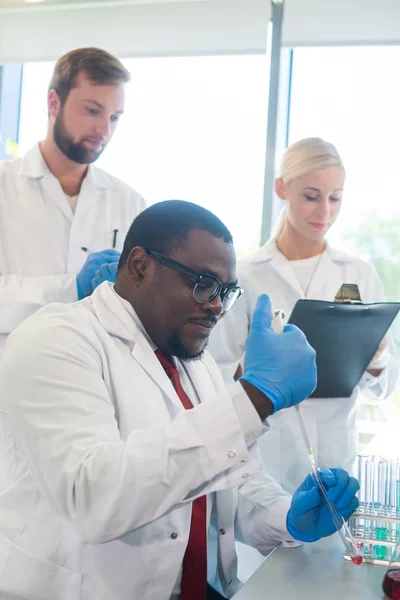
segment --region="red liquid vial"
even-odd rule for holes
[[[397,569],[391,569],[389,568],[385,575],[382,586],[384,592],[386,596],[392,600],[400,600],[400,569],[396,568]]]
[[[363,560],[362,556],[360,555],[355,556],[351,557],[352,563],[358,565],[362,564]]]

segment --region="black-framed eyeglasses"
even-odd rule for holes
[[[150,256],[160,264],[167,267],[187,275],[194,279],[193,289],[192,294],[195,301],[201,304],[213,301],[219,295],[221,299],[222,311],[226,312],[230,309],[244,292],[242,288],[236,285],[225,287],[219,279],[212,274],[197,272],[168,257],[153,250],[145,249]]]

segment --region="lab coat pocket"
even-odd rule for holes
[[[121,229],[116,227],[111,230],[108,230],[107,235],[107,242],[106,247],[113,248],[122,252],[126,236],[128,232],[127,228]]]
[[[81,579],[80,574],[29,554],[14,544],[2,534],[0,540],[0,598],[7,600],[17,598],[21,600],[79,600],[80,595]]]

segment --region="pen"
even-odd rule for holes
[[[113,237],[113,241],[112,248],[116,248],[116,243],[117,239],[118,229],[114,229]]]

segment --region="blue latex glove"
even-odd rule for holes
[[[118,262],[113,262],[115,263],[103,264],[97,272],[95,276],[92,280],[92,288],[93,290],[99,285],[105,281],[109,281],[115,284],[117,270],[118,266]]]
[[[293,496],[291,506],[287,516],[287,528],[289,532],[295,539],[306,542],[312,542],[335,533],[336,529],[321,493],[311,474],[309,474]],[[334,504],[346,522],[359,505],[358,499],[355,495],[359,488],[359,483],[355,478],[350,476],[344,469],[321,469],[319,474],[327,490],[327,496]]]
[[[264,294],[259,297],[253,316],[249,334],[246,345],[244,361],[244,375],[240,378],[248,381],[266,395],[271,401],[274,407],[274,412],[297,404],[309,396],[316,387],[316,372],[315,351],[308,343],[304,334],[295,325],[285,325],[283,333],[276,333],[271,330],[271,304],[268,296]]]
[[[78,298],[81,299],[91,294],[94,288],[92,286],[92,281],[98,271],[102,265],[119,261],[120,252],[114,249],[105,250],[91,253],[87,258],[82,268],[76,277],[77,288],[78,294]]]

